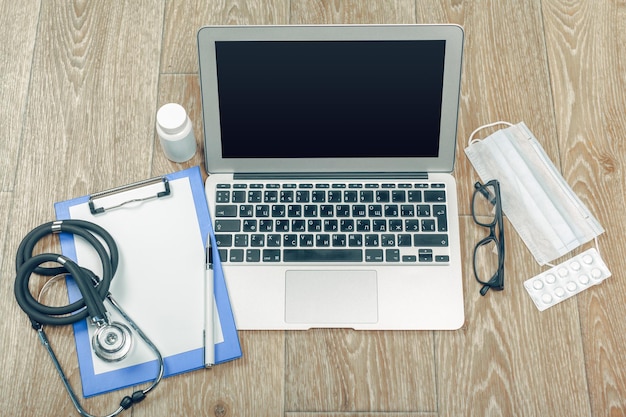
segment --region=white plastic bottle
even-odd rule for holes
[[[174,103],[169,103],[162,106],[158,111],[156,117],[156,128],[162,148],[167,158],[174,162],[184,162],[192,158],[196,151],[196,142],[191,122],[185,110],[181,105]]]

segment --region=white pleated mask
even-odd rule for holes
[[[496,179],[500,182],[502,209],[539,264],[544,265],[564,255],[601,234],[604,230],[597,220],[565,181],[534,136],[523,122],[515,125],[505,122],[498,122],[475,129],[470,137],[468,146],[464,151],[483,182]],[[479,129],[504,123],[510,127],[499,130],[484,139],[471,139]]]

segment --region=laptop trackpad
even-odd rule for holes
[[[353,323],[374,323],[378,322],[377,283],[376,271],[286,271],[286,303],[285,320],[289,323],[310,323],[346,325]]]

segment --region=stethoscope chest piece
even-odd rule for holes
[[[132,336],[129,328],[125,325],[119,322],[113,322],[100,326],[95,332],[92,339],[92,346],[95,353],[98,357],[108,362],[115,362],[124,359],[132,349]]]

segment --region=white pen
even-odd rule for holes
[[[215,362],[214,326],[214,279],[213,260],[211,240],[210,234],[207,238],[206,251],[205,280],[205,315],[204,346],[205,352],[204,357],[205,367],[212,367]]]

